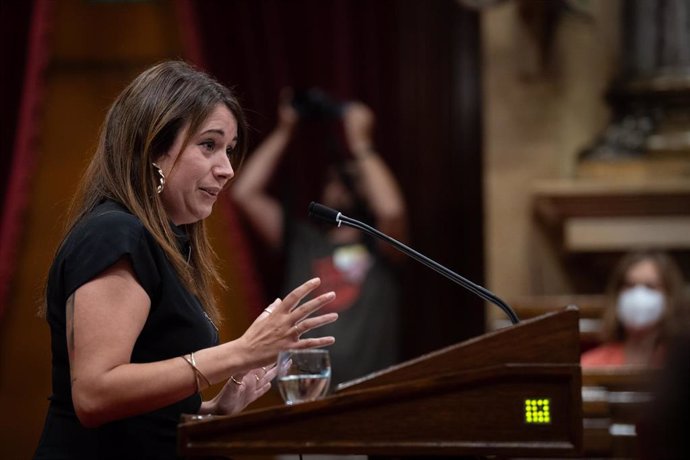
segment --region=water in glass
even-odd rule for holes
[[[288,405],[317,399],[324,396],[328,391],[331,375],[330,361],[328,351],[321,349],[310,349],[306,350],[290,350],[279,353],[277,367],[278,365],[277,379],[279,391],[283,399]]]

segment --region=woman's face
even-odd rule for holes
[[[652,260],[642,260],[628,268],[616,307],[617,316],[625,328],[628,334],[640,334],[652,331],[657,327],[663,316],[666,304],[661,275],[657,266]]]
[[[165,186],[160,196],[167,214],[175,225],[179,225],[193,223],[208,217],[219,194],[230,179],[235,175],[229,159],[229,153],[237,144],[237,124],[234,116],[224,104],[219,104],[202,124],[198,132],[193,133],[187,146],[181,151],[182,145],[187,133],[187,127],[180,130],[170,150],[157,159],[157,163],[161,168],[165,176]]]
[[[663,291],[663,283],[657,266],[652,260],[641,260],[629,268],[626,274],[622,288],[623,290],[632,288],[639,285],[647,287],[647,288],[659,291]]]

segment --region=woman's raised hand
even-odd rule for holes
[[[303,334],[311,330],[336,321],[338,317],[337,313],[331,313],[320,315],[310,316],[336,297],[334,292],[325,293],[300,305],[300,303],[306,296],[320,285],[320,278],[313,278],[295,289],[282,300],[278,299],[266,308],[238,340],[248,349],[248,357],[253,367],[274,363],[278,353],[283,350],[313,348],[328,346],[335,342],[335,338],[330,336],[314,338],[300,338]]]

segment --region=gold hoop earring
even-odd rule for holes
[[[157,163],[153,162],[152,161],[152,165],[154,168],[158,177],[158,185],[155,191],[159,194],[163,191],[165,184],[165,176],[161,168]]]

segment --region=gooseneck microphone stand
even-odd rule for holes
[[[489,290],[465,278],[444,266],[391,237],[364,223],[346,216],[336,210],[312,201],[308,208],[310,217],[317,218],[338,226],[344,225],[355,228],[380,239],[390,244],[400,251],[470,291],[481,298],[497,306],[506,313],[512,324],[518,324],[520,320],[517,315],[509,305]]]

